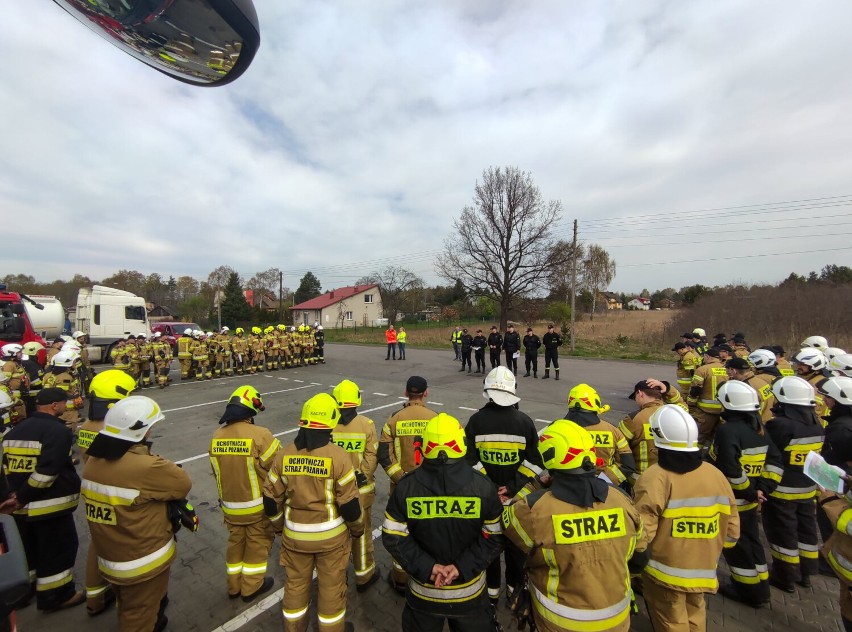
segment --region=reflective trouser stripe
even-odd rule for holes
[[[36,591],[46,591],[54,589],[66,584],[72,581],[72,569],[67,569],[59,573],[45,577],[38,577],[36,580]]]
[[[421,599],[429,601],[446,603],[451,602],[455,603],[466,601],[473,599],[483,592],[486,586],[485,572],[482,572],[475,578],[467,583],[440,588],[434,588],[433,586],[421,584],[412,578],[409,578],[409,589],[413,595]]]
[[[627,619],[630,611],[631,596],[629,592],[617,603],[611,606],[599,609],[579,609],[566,606],[548,598],[534,585],[530,583],[530,590],[536,610],[543,618],[565,630],[585,632],[593,632],[612,629]]]
[[[830,550],[827,555],[828,562],[839,576],[847,583],[852,583],[852,562],[836,551]]]
[[[290,610],[282,609],[283,614],[284,618],[290,621],[294,621],[300,619],[306,615],[308,611],[307,605],[305,608],[297,610]]]
[[[331,625],[336,623],[340,621],[345,617],[346,610],[345,608],[338,613],[328,616],[326,616],[319,613],[317,614],[319,626],[326,625]]]
[[[799,564],[799,553],[798,549],[792,549],[786,548],[770,543],[770,551],[773,558],[793,564]]]
[[[92,587],[86,586],[86,592],[87,600],[98,596],[104,593],[108,590],[109,586],[107,585],[100,586]]]
[[[712,591],[718,587],[716,568],[710,569],[687,569],[672,567],[651,559],[645,569],[647,574],[665,584],[686,588],[704,588]]]
[[[100,557],[98,561],[99,568],[106,577],[118,578],[122,579],[136,577],[143,575],[170,562],[175,553],[175,539],[170,539],[167,544],[156,551],[144,557],[125,562],[113,562]]]

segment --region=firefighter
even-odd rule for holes
[[[460,345],[461,367],[458,372],[464,372],[466,366],[468,373],[472,373],[472,358],[473,336],[471,336],[465,327],[460,338]]]
[[[547,328],[547,332],[542,339],[542,343],[545,349],[545,369],[543,379],[549,379],[550,375],[550,369],[551,363],[553,364],[555,380],[559,380],[559,372],[558,349],[563,343],[561,335],[555,331],[553,324],[548,324]]]
[[[499,554],[502,542],[501,504],[494,484],[474,472],[464,458],[467,450],[465,434],[458,420],[442,412],[428,421],[422,431],[423,465],[400,481],[388,501],[382,533],[384,547],[409,576],[401,628],[405,631],[440,631],[448,618],[450,629],[466,632],[493,631],[495,615],[486,592],[486,569]]]
[[[721,406],[716,397],[719,386],[728,380],[727,373],[720,360],[720,353],[718,349],[712,348],[706,351],[701,365],[695,369],[691,383],[687,400],[689,411],[695,418],[699,428],[700,440],[703,445],[709,444],[719,420]]]
[[[758,393],[760,401],[760,415],[763,423],[767,422],[773,417],[772,408],[776,402],[771,390],[771,381],[766,380],[766,376],[757,375],[753,370],[753,367],[747,359],[740,357],[734,357],[726,362],[725,366],[729,381],[739,381],[747,384]]]
[[[215,337],[217,343],[216,352],[216,361],[214,371],[216,377],[223,376],[229,376],[233,374],[233,370],[231,365],[232,353],[231,339],[230,338],[228,326],[223,326],[220,331]]]
[[[140,383],[140,386],[144,386],[141,380],[141,375],[142,369],[140,352],[138,338],[130,335],[126,341],[125,352],[128,357],[129,363],[129,369],[130,375]],[[144,340],[144,334],[140,334],[142,337]]]
[[[408,399],[401,409],[390,417],[381,432],[378,450],[378,461],[391,480],[391,494],[394,487],[405,474],[419,467],[422,455],[418,450],[418,440],[427,422],[437,414],[425,405],[427,394],[427,381],[419,376],[410,376],[406,382],[405,395]],[[407,580],[407,576],[400,566],[394,561],[390,577],[390,581],[397,592],[404,593]]]
[[[113,405],[106,414],[104,427],[91,443],[83,473],[82,489],[91,539],[90,544],[95,550],[101,575],[110,583],[117,597],[119,630],[164,630],[169,622],[165,614],[170,568],[176,555],[175,532],[179,525],[169,516],[179,507],[193,518],[197,530],[197,519],[185,499],[193,484],[185,471],[170,461],[150,453],[149,440],[153,426],[164,418],[160,408],[151,398],[140,396],[129,396]]]
[[[318,587],[317,608],[319,632],[338,632],[345,629],[347,579],[346,575],[352,539],[364,535],[363,513],[360,505],[355,472],[348,454],[330,440],[340,418],[336,401],[328,393],[320,393],[307,401],[303,407],[295,442],[279,451],[274,460],[263,490],[267,516],[273,516],[273,523],[279,528],[283,525],[281,545],[281,564],[286,570],[283,603],[284,629],[288,632],[302,632],[306,630],[312,575],[316,571]]]
[[[485,374],[485,348],[487,344],[487,340],[483,334],[482,329],[477,329],[476,334],[473,339],[472,343],[472,347],[474,351],[474,356],[477,366],[477,370],[474,372]]]
[[[177,342],[178,350],[178,359],[180,366],[181,376],[181,380],[187,380],[191,378],[191,371],[193,359],[191,347],[193,343],[193,332],[191,328],[186,328],[182,336],[178,338]]]
[[[527,570],[533,617],[537,629],[546,632],[565,630],[629,630],[632,596],[628,564],[635,551],[642,552],[646,544],[639,544],[642,533],[642,523],[637,511],[625,495],[612,489],[596,476],[596,450],[593,436],[572,421],[560,420],[543,431],[538,448],[552,478],[551,487],[532,493],[505,510],[503,519],[505,536],[527,556]]]
[[[23,344],[21,365],[27,373],[28,385],[26,392],[22,396],[26,409],[26,416],[30,416],[35,411],[35,399],[43,385],[44,367],[39,363],[38,358],[39,354],[44,350],[44,346],[34,340]]]
[[[800,346],[802,348],[815,348],[821,351],[825,350],[830,345],[825,337],[816,335],[817,336],[809,336],[803,340]]]
[[[26,406],[24,402],[29,386],[29,378],[27,372],[22,364],[22,345],[11,343],[1,346],[0,351],[0,361],[2,361],[2,372],[7,376],[6,385],[10,392],[14,402],[11,414],[11,420],[13,424],[26,418]]]
[[[699,367],[702,361],[700,356],[693,349],[683,342],[678,342],[673,346],[672,351],[676,352],[679,357],[676,366],[677,381],[679,390],[684,398],[688,396],[692,381],[695,369]]]
[[[91,381],[89,388],[89,409],[87,418],[79,427],[77,441],[84,463],[88,460],[88,449],[95,438],[103,428],[106,414],[110,407],[130,395],[137,387],[136,382],[125,372],[113,368],[99,373]],[[97,555],[94,547],[89,546],[87,553],[86,576],[86,591],[87,613],[91,616],[96,616],[104,612],[115,600],[115,594],[107,581],[101,574],[98,567]]]
[[[765,348],[772,351],[776,358],[776,365],[781,376],[793,376],[795,373],[790,362],[785,358],[785,351],[781,345],[770,345]]]
[[[325,363],[324,354],[324,331],[322,325],[317,325],[314,335],[316,347],[316,357],[318,362],[323,364]],[[402,335],[401,345],[402,359],[405,359],[405,341],[406,335]],[[402,334],[406,334],[405,333],[403,328]]]
[[[70,455],[73,440],[71,432],[58,418],[65,410],[66,392],[57,388],[43,388],[36,399],[36,411],[31,417],[16,424],[5,436],[3,442],[3,468],[6,473],[10,493],[0,506],[0,513],[13,513],[25,550],[31,576],[34,580],[37,609],[50,612],[81,605],[86,599],[86,592],[75,590],[73,570],[78,547],[78,540],[73,514],[79,502],[80,482]]]
[[[289,332],[284,324],[279,324],[278,329],[279,347],[280,345],[279,353],[280,365],[282,369],[295,366],[294,357],[295,331],[295,327],[291,327]]]
[[[825,439],[821,454],[828,463],[845,469],[850,466],[846,462],[852,460],[852,378],[840,376],[827,379],[820,384],[819,389],[830,412],[825,418],[827,424],[825,428]]]
[[[651,430],[658,452],[658,461],[641,475],[635,487],[635,502],[645,529],[643,540],[648,545],[648,562],[642,574],[643,594],[655,632],[691,629],[706,630],[705,592],[715,593],[718,587],[717,564],[723,547],[732,548],[739,536],[739,519],[734,498],[729,482],[717,468],[702,461],[698,427],[688,412],[675,405],[665,405],[656,410],[650,420]]]
[[[514,326],[510,324],[507,329],[506,333],[503,338],[503,349],[505,353],[506,366],[510,368],[517,377],[517,368],[518,364],[517,360],[520,354],[521,342],[520,335],[514,330]]]
[[[241,327],[237,327],[235,331],[235,335],[231,342],[233,357],[233,361],[234,369],[237,375],[242,375],[248,371],[249,363],[248,358],[249,344],[248,340],[244,337],[245,330]]]
[[[274,539],[273,527],[264,510],[262,487],[266,482],[271,464],[280,447],[280,443],[267,428],[255,425],[254,417],[265,409],[259,391],[250,385],[243,385],[234,391],[218,424],[223,425],[214,433],[209,451],[210,460],[219,492],[219,502],[229,535],[226,553],[227,591],[230,599],[242,596],[244,602],[249,602],[270,589],[274,582],[272,576],[266,576],[268,556]]]
[[[686,406],[677,391],[670,386],[668,382],[651,379],[639,381],[635,386],[633,391],[628,397],[636,402],[639,409],[628,415],[621,421],[618,427],[627,440],[633,454],[637,470],[630,476],[633,484],[644,471],[657,462],[657,451],[650,428],[650,418],[657,409],[665,404],[679,405],[686,411]]]
[[[747,358],[751,351],[745,339],[744,333],[735,333],[732,338],[731,344],[735,357],[743,358],[743,359]]]
[[[279,352],[280,346],[279,337],[275,332],[274,326],[267,326],[264,332],[265,351],[266,361],[266,371],[278,370],[279,362]],[[283,326],[278,325],[280,330]]]
[[[65,342],[65,341],[62,337],[58,337],[53,340],[48,348],[46,352],[45,366],[48,366],[53,356],[60,351]]]
[[[315,343],[314,333],[310,325],[305,324],[302,336],[305,360],[305,365],[311,365],[316,364],[315,349],[314,347]],[[401,352],[399,360],[403,359]]]
[[[0,439],[12,426],[12,412],[15,407],[15,401],[10,390],[7,386],[8,379],[8,375],[0,370],[0,400],[2,400],[2,407],[0,407]],[[0,480],[2,477],[2,467],[0,467]],[[4,494],[4,489],[0,489],[0,495]],[[0,442],[0,449],[2,449],[2,442]]]
[[[150,340],[148,341],[145,333],[137,335],[138,362],[142,388],[146,388],[151,386],[151,367],[153,356],[153,351]]]
[[[487,341],[489,349],[491,367],[492,369],[500,366],[500,353],[503,343],[503,338],[498,331],[497,326],[492,326]]]
[[[360,388],[353,382],[345,378],[333,389],[333,396],[340,412],[340,418],[332,436],[332,441],[347,453],[355,472],[361,505],[364,515],[364,533],[353,541],[352,557],[355,574],[357,592],[364,592],[379,579],[380,574],[376,572],[372,531],[372,508],[375,497],[375,482],[374,477],[378,463],[377,459],[378,439],[374,423],[371,419],[357,412],[357,408],[362,402]]]
[[[84,393],[88,392],[88,387],[89,383],[95,374],[91,366],[91,363],[88,352],[89,335],[80,331],[75,331],[72,335],[73,340],[80,348],[80,375]]]
[[[297,367],[302,365],[303,353],[301,337],[295,326],[291,326],[290,331],[290,349],[292,356],[292,365]]]
[[[535,478],[541,475],[544,467],[538,451],[538,433],[531,418],[517,408],[520,399],[516,394],[516,378],[507,367],[497,367],[489,372],[484,381],[483,396],[489,401],[482,408],[471,416],[465,428],[467,450],[466,459],[473,467],[496,485],[501,502],[508,504],[513,497]],[[524,556],[514,545],[508,544],[505,550],[507,595],[511,592],[521,579],[524,560]],[[501,590],[501,567],[499,556],[488,567],[486,575],[489,598],[496,604]]]
[[[777,365],[777,361],[775,353],[769,348],[763,347],[752,352],[747,359],[754,369],[756,375],[760,376],[765,382],[771,384],[776,378],[783,377]]]
[[[696,346],[696,351],[702,356],[704,356],[709,348],[706,336],[705,330],[701,328],[695,328],[692,333],[693,333],[693,340]]]
[[[817,385],[823,380],[831,376],[830,372],[825,369],[827,364],[824,353],[816,348],[806,347],[799,350],[793,357],[792,362],[793,368],[797,376],[806,380],[812,387],[814,391],[816,403],[815,413],[820,420],[829,413],[822,396],[818,391]]]
[[[60,417],[75,435],[81,419],[80,411],[84,406],[82,388],[77,371],[79,356],[69,349],[64,349],[52,358],[51,365],[45,375],[43,381],[44,388],[60,388],[67,393],[66,409]]]
[[[450,340],[454,349],[455,357],[456,362],[461,359],[460,350],[461,337],[462,333],[460,328],[457,324],[451,334]]]
[[[192,361],[194,368],[196,381],[208,380],[212,379],[209,363],[209,351],[208,346],[204,339],[202,332],[198,331],[193,332],[194,343],[191,348],[192,356]]]
[[[173,352],[171,347],[168,343],[162,336],[161,332],[155,332],[151,344],[152,355],[154,363],[156,377],[159,388],[163,389],[169,384],[169,374]]]
[[[579,384],[570,390],[568,398],[568,411],[565,418],[583,428],[592,436],[597,457],[596,470],[599,477],[609,484],[616,486],[629,493],[634,476],[637,472],[636,462],[629,444],[622,431],[599,416],[610,410],[610,406],[603,405],[597,390],[586,384]]]
[[[252,329],[252,334],[249,342],[251,363],[250,366],[250,373],[254,374],[258,372],[264,372],[265,368],[265,344],[261,328],[255,325]]]
[[[781,482],[762,506],[763,527],[773,560],[769,583],[785,592],[794,593],[794,580],[804,587],[810,586],[810,575],[818,573],[818,540],[815,507],[816,487],[812,480],[803,473],[806,454],[811,451],[820,452],[824,439],[824,431],[814,412],[816,403],[813,388],[805,379],[793,376],[780,378],[772,384],[772,390],[778,402],[775,416],[766,426],[767,433],[782,455],[784,471]]]
[[[204,341],[207,347],[209,363],[209,375],[214,378],[221,377],[221,372],[217,372],[217,367],[219,367],[217,360],[221,352],[218,336],[211,331],[208,331],[205,335],[205,339]]]
[[[755,389],[743,381],[730,380],[721,386],[717,395],[723,409],[720,417],[724,423],[719,426],[708,455],[709,459],[728,479],[735,497],[740,521],[740,536],[735,546],[724,550],[724,555],[731,571],[731,583],[719,587],[724,596],[757,608],[765,606],[770,598],[769,573],[763,546],[760,538],[758,508],[776,488],[783,475],[783,466],[780,453],[773,443],[764,436],[760,417],[761,397]]]
[[[533,373],[534,378],[537,378],[538,356],[538,350],[541,346],[541,340],[533,331],[531,327],[528,327],[522,342],[525,352],[525,368],[526,372],[523,377],[529,377],[531,368]]]

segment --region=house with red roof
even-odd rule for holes
[[[634,298],[627,303],[629,309],[635,310],[646,311],[650,310],[650,306],[651,302],[650,298],[643,297],[639,296]]]
[[[349,328],[359,326],[370,326],[386,324],[382,319],[382,308],[378,284],[364,284],[333,289],[319,296],[294,306],[290,308],[294,325],[305,324],[311,325],[318,323],[324,327],[341,328]]]

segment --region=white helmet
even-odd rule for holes
[[[75,342],[67,342],[62,345],[61,350],[64,351],[70,351],[75,353],[79,355],[82,350],[81,346]]]
[[[70,336],[66,335],[60,335],[60,339],[65,342],[72,342],[73,340],[74,339]]]
[[[11,397],[8,393],[4,391],[0,391],[0,411],[4,411],[5,409],[13,407],[14,403]]]
[[[0,371],[0,384],[4,384],[8,382],[9,381],[11,377],[10,373],[4,371]]]
[[[726,410],[737,411],[758,411],[760,408],[760,400],[757,391],[745,382],[730,380],[721,385],[718,389],[716,398]]]
[[[702,328],[698,327],[694,328],[692,333],[697,334],[702,337],[706,336],[705,330]]]
[[[822,382],[818,388],[820,393],[829,397],[841,404],[848,406],[852,406],[852,378],[846,377],[832,377]]]
[[[162,336],[162,332],[158,331],[156,332],[154,332],[152,336],[155,339],[157,339],[161,337]]]
[[[192,328],[186,328],[183,333],[183,335],[188,336],[194,335],[192,334],[194,333],[192,329]]]
[[[805,348],[812,347],[821,350],[825,350],[828,346],[828,342],[826,338],[822,336],[810,336],[803,340],[800,347]]]
[[[42,344],[35,341],[31,341],[24,344],[22,349],[23,353],[30,357],[34,357],[38,355],[39,352],[45,349],[45,348]]]
[[[818,371],[822,369],[826,366],[826,358],[822,351],[816,348],[804,347],[795,354],[791,360],[793,363],[802,364],[809,367],[812,371]]]
[[[105,426],[100,432],[105,435],[136,443],[143,440],[153,425],[164,418],[159,405],[149,397],[141,396],[130,396],[115,403],[108,411],[105,418]]]
[[[846,351],[842,349],[835,347],[829,347],[823,350],[824,356],[825,354],[827,364],[830,363],[833,358],[839,355],[842,355],[846,353]]]
[[[79,353],[69,349],[62,349],[52,358],[50,364],[53,366],[69,368],[74,366],[75,361],[79,360]]]
[[[72,335],[71,337],[75,340],[78,339],[78,338],[86,335],[84,332],[80,331],[75,331]]]
[[[147,334],[143,332],[136,335],[137,339],[140,338],[145,339],[147,338]]]
[[[204,333],[200,330],[196,329],[192,331],[192,334],[195,336],[199,336],[203,334]]]
[[[317,329],[318,331],[322,331],[323,330],[323,326],[321,325],[317,325]]]
[[[759,369],[774,366],[776,365],[777,361],[774,353],[767,349],[757,349],[748,355],[747,359],[754,367]]]
[[[650,418],[650,426],[656,448],[682,452],[697,452],[700,448],[698,440],[698,427],[692,416],[686,410],[676,405],[669,404],[659,407]]]
[[[516,391],[516,380],[514,374],[507,368],[503,366],[498,366],[490,371],[484,379],[483,393],[483,397],[491,400],[499,406],[511,406],[519,402],[520,398],[515,395]]]
[[[8,344],[4,345],[0,349],[0,353],[3,359],[11,359],[17,354],[23,352],[23,347],[19,344],[13,343]]]
[[[295,326],[291,326],[290,329],[291,332],[295,332],[296,331],[296,327]]]
[[[836,375],[848,377],[852,377],[852,354],[847,354],[849,353],[836,356],[829,362],[828,368]]]
[[[225,326],[222,326],[221,331],[222,332],[227,332],[229,331],[229,327]]]
[[[209,337],[213,336],[213,332],[211,331],[207,331],[209,332],[206,332],[205,336]]]
[[[814,390],[810,383],[798,376],[786,376],[776,380],[772,385],[772,391],[779,403],[815,407],[816,403]]]

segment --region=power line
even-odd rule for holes
[[[805,224],[779,226],[775,227],[768,225],[766,220],[763,219],[742,221],[737,223],[738,228],[745,225],[756,224],[761,224],[761,232],[767,231],[786,230],[790,230],[802,228],[811,228],[834,227],[848,225],[852,222],[833,222],[825,224],[815,224],[811,223]],[[592,231],[592,236],[602,233],[609,233],[618,232],[623,236],[615,237],[605,237],[599,238],[603,241],[618,239],[635,239],[638,231],[653,232],[652,236],[663,235],[667,237],[686,236],[694,236],[698,233],[694,231],[687,233],[670,233],[667,231],[662,234],[658,228],[637,228],[629,230],[629,234],[625,234],[625,229]],[[849,213],[844,213],[830,216],[824,216],[817,219],[828,219],[834,217],[849,217]],[[768,237],[769,240],[774,237]]]
[[[654,265],[663,265],[689,263],[714,261],[733,260],[749,258],[769,257],[802,254],[813,254],[812,250],[806,251],[798,251],[775,253],[757,254],[710,258],[657,262],[647,262],[631,264],[619,264],[618,268],[633,267],[638,267]],[[852,249],[852,247],[842,247],[840,248],[822,249],[817,252],[845,251]]]
[[[799,235],[781,236],[770,238],[761,237],[745,238],[738,237],[720,240],[705,240],[693,242],[677,242],[678,246],[704,244],[710,244],[751,241],[772,241],[782,239],[819,238],[824,237],[823,233],[815,235]],[[645,247],[666,246],[671,246],[673,242],[669,241],[670,242],[652,243],[618,244],[608,246],[608,248]],[[832,233],[832,236],[843,236],[852,235],[852,233]]]

